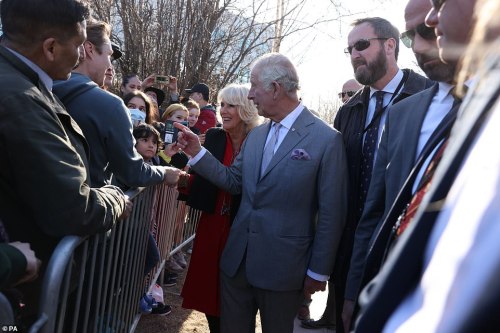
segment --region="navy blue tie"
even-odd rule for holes
[[[377,146],[380,121],[384,109],[383,104],[384,91],[378,91],[374,93],[376,100],[375,112],[371,122],[366,130],[365,135],[362,152],[361,170],[360,177],[360,190],[359,195],[360,203],[360,213],[362,213],[370,183],[372,173],[374,158]]]

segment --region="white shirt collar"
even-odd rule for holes
[[[447,98],[449,96],[451,91],[454,87],[455,86],[448,83],[442,82],[438,82],[438,90],[435,96],[436,101],[440,103],[442,103],[446,97]]]
[[[395,91],[402,79],[403,79],[404,75],[401,69],[398,69],[398,71],[394,77],[391,80],[381,91],[388,93],[394,94]],[[378,90],[370,86],[370,98],[372,97],[374,93]]]
[[[288,130],[290,129],[295,121],[304,109],[304,105],[300,102],[297,107],[284,118],[280,122],[280,124]],[[273,121],[271,125],[272,126],[275,122]]]

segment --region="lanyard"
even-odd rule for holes
[[[404,72],[403,78],[402,78],[392,96],[388,104],[381,109],[376,112],[373,117],[369,124],[365,127],[362,133],[362,134],[366,133],[366,131],[372,127],[375,122],[376,121],[377,121],[379,117],[381,117],[387,108],[387,107],[391,105],[396,96],[398,96],[398,95],[404,84],[407,80],[409,75],[407,72]]]

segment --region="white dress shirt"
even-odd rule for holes
[[[433,132],[451,109],[453,105],[454,99],[451,93],[453,86],[447,83],[439,82],[439,87],[437,92],[434,96],[432,100],[422,124],[417,148],[415,158],[416,161]],[[433,151],[428,157],[421,167],[413,185],[413,192],[414,194],[417,190],[418,185],[427,167],[435,154]]]
[[[283,141],[287,134],[292,128],[292,126],[304,108],[304,106],[301,101],[297,107],[284,118],[280,122],[281,128],[280,126],[279,132],[278,139],[275,146],[274,153],[275,153]],[[272,135],[271,130],[268,134],[264,147],[266,146]],[[272,121],[271,126],[275,123]]]

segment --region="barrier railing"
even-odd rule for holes
[[[119,222],[111,229],[104,233],[85,238],[69,236],[60,241],[50,260],[44,278],[38,319],[29,332],[133,332],[140,318],[139,302],[144,293],[151,289],[157,279],[162,273],[166,260],[193,237],[198,221],[199,213],[186,207],[185,203],[177,200],[178,194],[176,190],[161,184],[156,186],[127,193],[135,204],[131,215],[127,220]],[[160,251],[160,261],[148,276],[145,276],[145,260],[149,232],[152,232]]]

